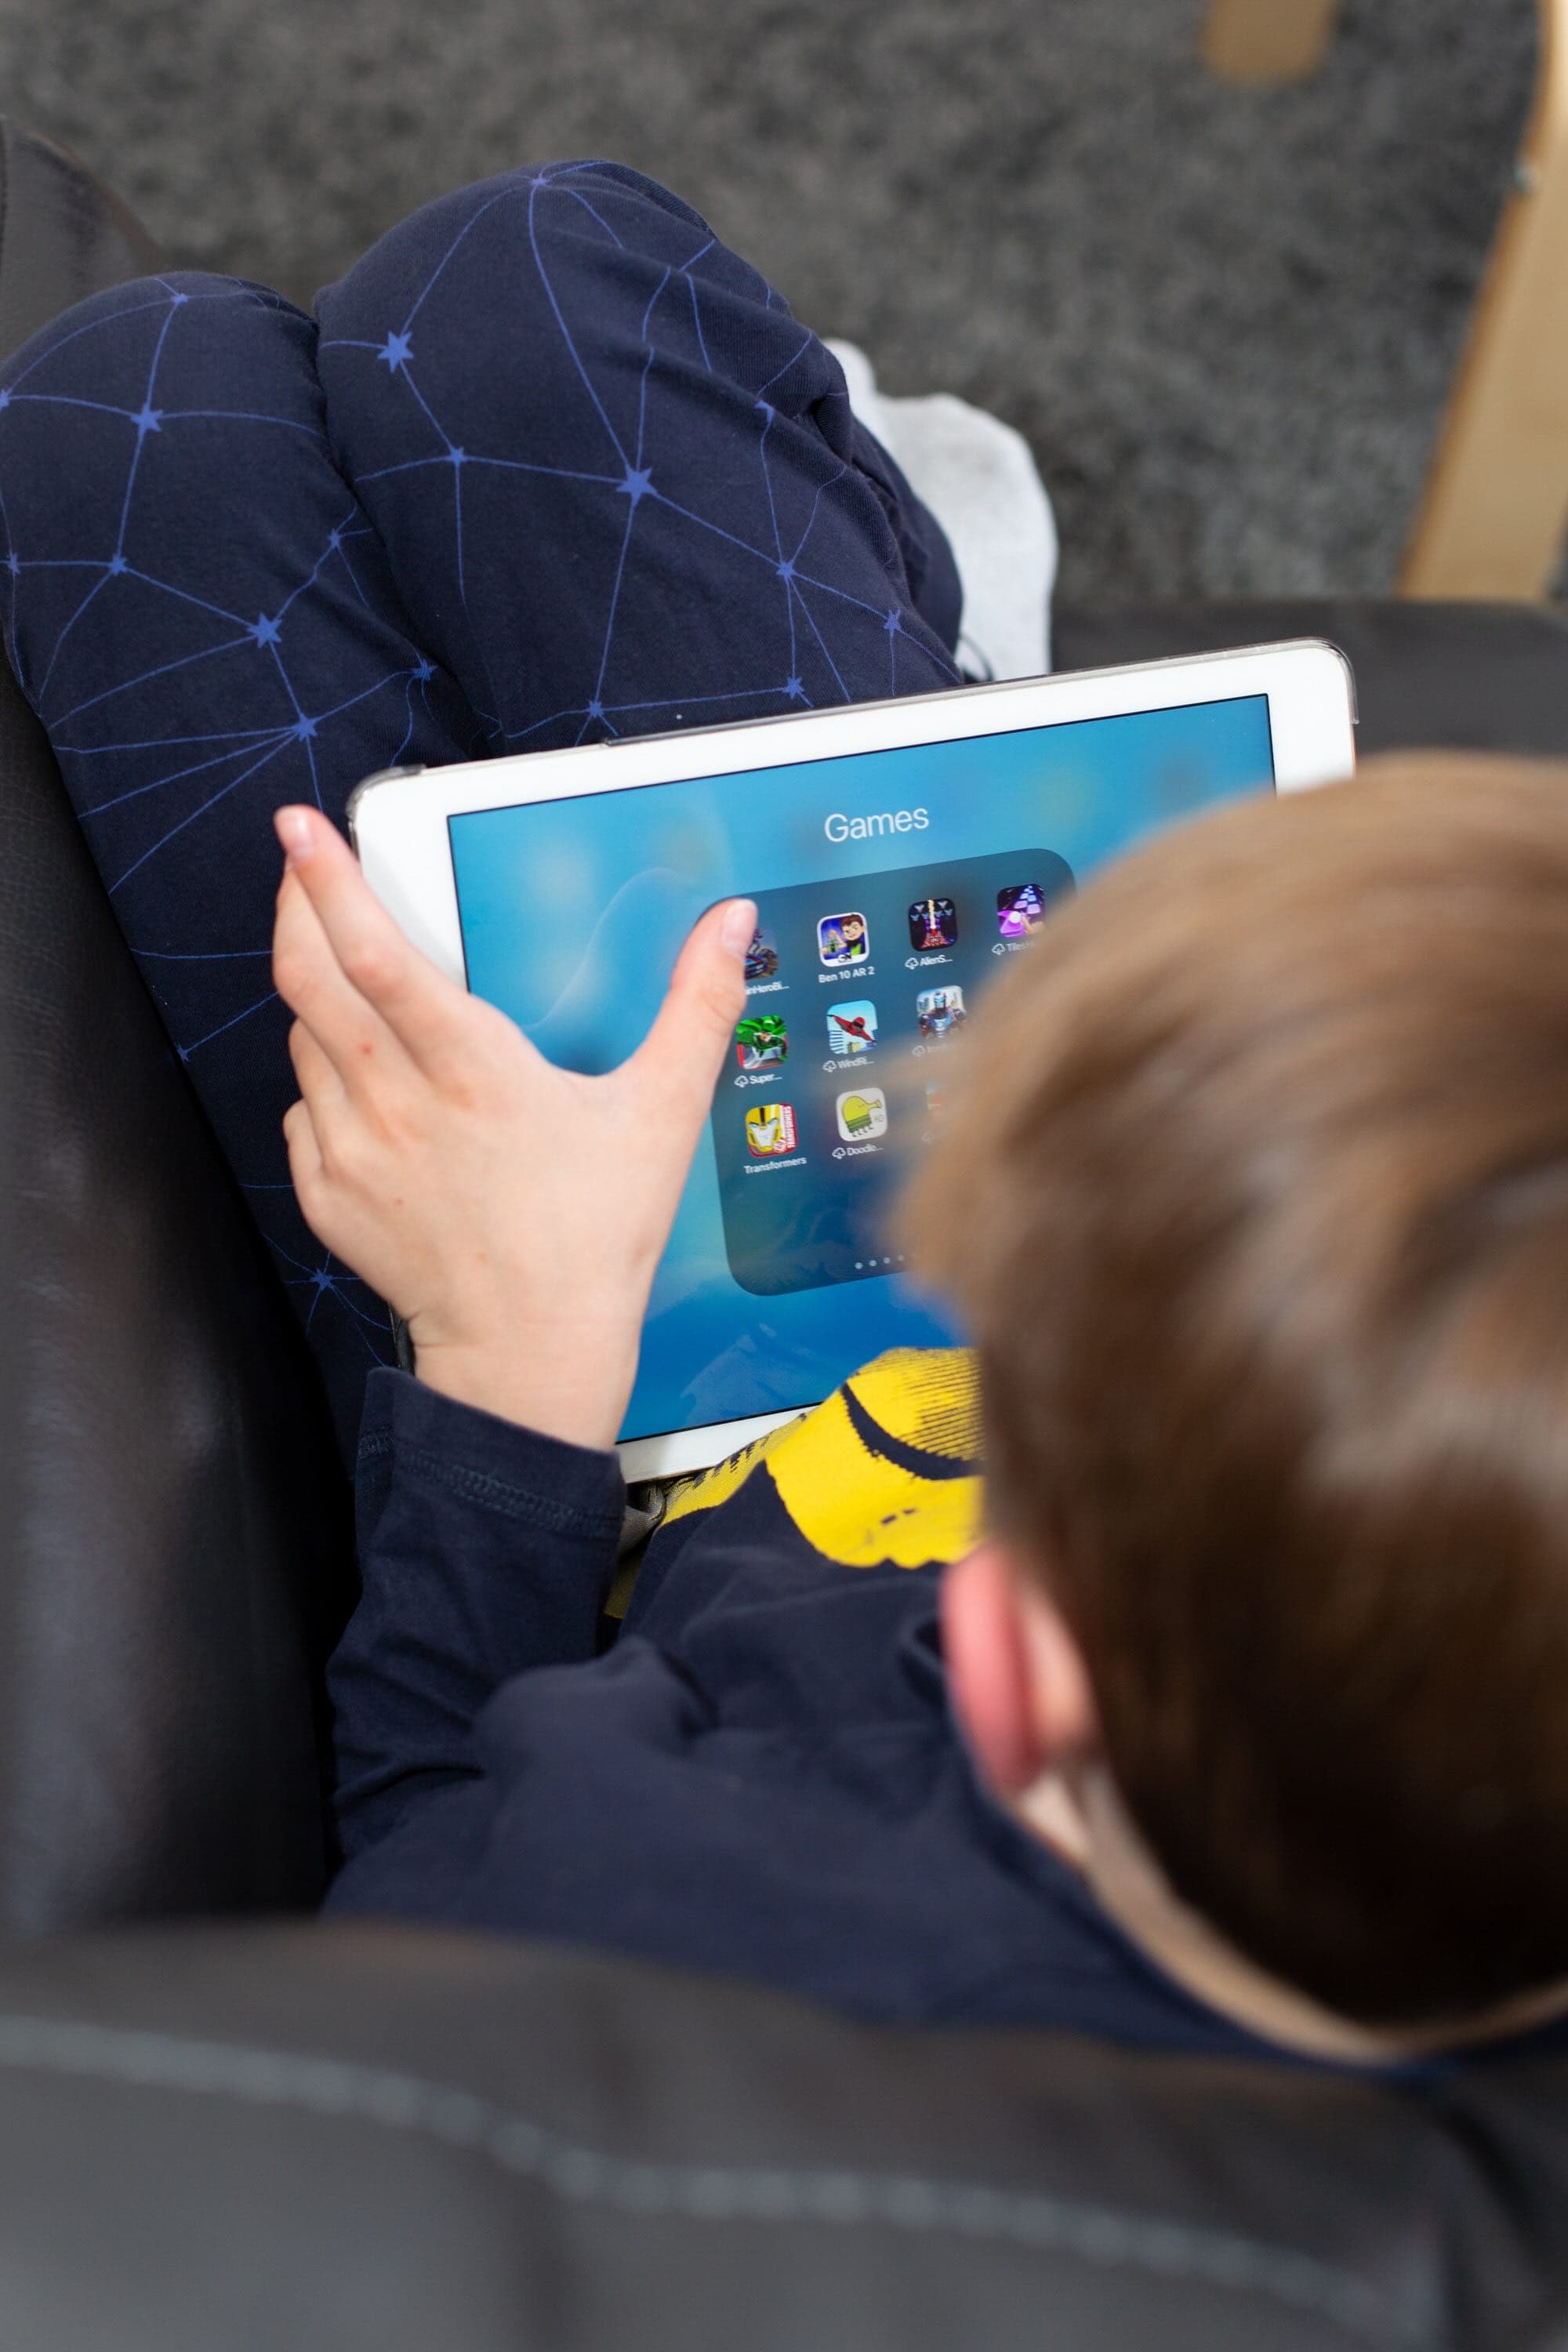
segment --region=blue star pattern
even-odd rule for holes
[[[267,958],[278,863],[269,815],[286,799],[310,799],[340,822],[353,784],[374,768],[497,755],[951,685],[960,592],[946,541],[886,455],[851,415],[838,363],[687,205],[624,167],[584,162],[515,172],[438,201],[398,226],[306,314],[260,285],[182,272],[112,289],[67,312],[12,358],[0,377],[0,608],[6,656],[47,732],[119,919],[298,1307],[351,1444],[367,1370],[391,1355],[385,1306],[312,1241],[289,1187],[279,1122],[295,1090]]]

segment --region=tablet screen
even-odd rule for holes
[[[467,979],[559,1063],[590,1073],[612,1066],[638,1045],[689,926],[717,898],[743,894],[758,903],[745,1005],[653,1292],[625,1440],[808,1406],[887,1347],[950,1343],[954,1335],[901,1274],[888,1211],[900,1172],[942,1129],[947,1088],[976,1003],[1064,897],[1107,858],[1172,819],[1273,782],[1267,696],[1250,697],[458,814],[448,820]]]

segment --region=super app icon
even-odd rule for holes
[[[736,1055],[741,1069],[749,1072],[781,1066],[787,1059],[788,1046],[786,1025],[782,1015],[745,1016],[737,1025],[735,1035]]]

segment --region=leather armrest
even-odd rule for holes
[[[1152,607],[1090,613],[1058,612],[1053,629],[1057,665],[1063,669],[1132,662],[1300,636],[1325,636],[1346,652],[1356,676],[1360,708],[1359,749],[1363,757],[1389,749],[1448,748],[1568,757],[1568,612],[1563,607],[1362,599],[1294,599]]]
[[[39,727],[0,663],[0,1930],[30,1935],[126,1916],[311,1906],[324,1880],[322,1768],[316,1720],[322,1652],[344,1609],[351,1559],[343,1488],[313,1365],[113,919]]]
[[[0,359],[12,352],[67,307],[104,288],[153,273],[162,265],[156,247],[124,204],[68,151],[0,117]]]

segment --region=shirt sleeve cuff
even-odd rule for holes
[[[602,1541],[618,1538],[625,1510],[625,1486],[616,1454],[547,1436],[443,1395],[404,1371],[381,1367],[369,1375],[362,1421],[357,1467],[361,1475],[410,1476],[438,1486],[468,1505],[553,1534]]]

